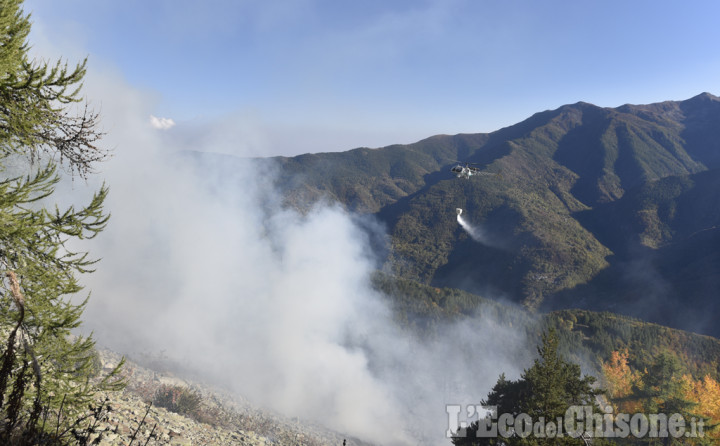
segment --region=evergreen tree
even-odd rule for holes
[[[592,408],[593,413],[597,411],[596,397],[603,392],[594,388],[595,377],[583,376],[578,365],[563,360],[558,354],[558,339],[554,329],[542,335],[542,342],[538,349],[539,358],[535,360],[533,366],[523,372],[518,380],[507,380],[503,374],[482,404],[486,406],[497,406],[497,414],[511,414],[514,421],[521,414],[526,414],[532,422],[541,421],[541,425],[552,422],[556,430],[552,432],[543,432],[538,436],[534,432],[527,436],[514,432],[507,439],[500,436],[496,438],[475,438],[480,426],[477,421],[451,440],[456,445],[585,445],[584,439],[568,436],[556,437],[555,433],[562,428],[557,425],[558,419],[564,420],[567,410],[572,406],[586,406]],[[595,439],[593,444],[597,445],[602,444],[600,439]]]
[[[652,364],[648,367],[647,372],[641,375],[639,384],[632,388],[634,398],[638,399],[643,402],[643,406],[646,412],[653,413],[673,413],[679,411],[685,411],[694,405],[684,397],[683,384],[680,378],[681,367],[677,357],[663,352],[657,356]]]
[[[59,179],[56,166],[60,163],[72,173],[84,177],[92,171],[93,163],[107,157],[107,152],[95,146],[101,135],[96,129],[97,115],[77,104],[82,79],[85,73],[85,61],[71,69],[61,61],[51,65],[29,59],[27,39],[31,27],[29,17],[21,10],[22,0],[0,0],[0,269],[0,340],[0,392],[0,444],[33,442],[41,419],[69,421],[92,400],[95,391],[100,388],[110,388],[119,383],[111,378],[93,384],[90,379],[93,373],[94,343],[90,337],[74,336],[70,331],[80,325],[85,302],[73,304],[69,297],[81,291],[76,275],[90,271],[94,262],[85,252],[72,252],[68,241],[95,237],[109,220],[102,207],[108,191],[104,185],[84,208],[47,208]]]
[[[34,161],[40,160],[43,153],[61,162],[73,172],[85,177],[92,169],[93,163],[104,159],[108,153],[95,145],[102,135],[97,131],[98,115],[89,111],[87,107],[70,107],[79,102],[78,97],[85,72],[86,60],[72,68],[59,60],[53,65],[29,59],[27,37],[31,28],[29,16],[24,14],[21,8],[22,0],[0,0],[0,156],[6,157],[11,154],[22,154]]]
[[[701,422],[707,431],[713,426],[707,417],[698,414],[695,410],[698,403],[687,399],[685,385],[681,375],[682,368],[678,358],[671,354],[663,352],[659,354],[647,369],[640,376],[637,384],[633,385],[629,396],[620,399],[621,402],[628,400],[638,407],[640,413],[649,414],[659,414],[664,417],[669,417],[674,414],[679,414],[686,425],[686,432],[691,431],[691,419],[697,423]],[[697,445],[714,444],[714,439],[709,436],[705,436],[703,430],[703,436],[688,438],[684,436],[676,438],[671,435],[659,438],[648,435],[638,438],[630,437],[625,443],[641,445],[651,444],[658,445]],[[655,429],[662,431],[667,422],[665,420],[655,422]],[[650,430],[653,423],[651,419]]]

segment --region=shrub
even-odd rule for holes
[[[202,397],[200,393],[186,387],[166,385],[161,385],[156,392],[153,399],[153,404],[179,414],[191,416],[195,417],[198,414]]]

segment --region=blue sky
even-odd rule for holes
[[[57,56],[89,57],[89,76],[111,71],[126,84],[153,98],[151,114],[177,124],[167,132],[192,135],[228,127],[252,128],[263,155],[346,150],[360,146],[377,147],[394,143],[409,143],[436,134],[490,132],[522,120],[537,112],[582,100],[604,106],[686,99],[706,91],[720,96],[720,29],[717,25],[720,3],[713,1],[572,1],[454,0],[432,1],[259,0],[122,0],[26,0],[24,9],[33,14],[32,42],[51,42]]]

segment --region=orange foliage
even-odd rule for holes
[[[640,401],[630,399],[633,385],[638,383],[641,373],[632,371],[628,364],[629,353],[627,349],[622,351],[615,351],[611,353],[610,359],[602,364],[605,384],[610,398],[615,401],[619,412],[630,413],[642,412],[643,408]],[[691,375],[685,374],[682,378],[684,395],[687,400],[697,403],[691,410],[694,414],[710,419],[705,424],[705,435],[713,439],[720,439],[720,383],[708,375],[701,379],[695,380]],[[708,430],[707,428],[718,424],[718,427]]]
[[[701,379],[695,380],[689,375],[684,375],[683,379],[685,386],[685,398],[698,404],[693,408],[693,412],[710,419],[709,425],[715,425],[720,423],[720,383],[708,375]],[[712,438],[720,438],[720,433],[717,428],[707,433]]]
[[[632,386],[637,382],[638,376],[637,372],[632,372],[628,364],[629,351],[626,349],[622,351],[613,351],[608,362],[603,362],[602,367],[609,398],[616,400],[631,396],[632,391]],[[637,401],[626,400],[617,404],[616,409],[626,413],[633,413],[642,411],[642,404]]]
[[[632,381],[632,373],[628,364],[628,353],[627,349],[623,351],[613,351],[609,361],[602,364],[602,368],[607,386],[608,393],[611,398],[621,398],[629,395],[631,391]]]

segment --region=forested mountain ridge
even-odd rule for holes
[[[379,273],[373,279],[374,287],[388,298],[398,323],[422,336],[431,338],[449,322],[467,317],[476,318],[486,318],[504,327],[512,328],[527,335],[529,345],[537,344],[543,331],[551,327],[555,329],[560,339],[561,353],[573,362],[583,364],[587,372],[600,376],[603,363],[609,361],[613,352],[629,351],[630,365],[637,370],[642,370],[650,365],[655,357],[664,352],[670,352],[682,361],[683,371],[699,378],[709,374],[713,379],[720,379],[720,339],[667,327],[612,313],[573,309],[553,311],[540,315],[506,302],[499,302],[455,289],[445,288],[439,289],[408,280],[388,276]]]
[[[382,206],[442,180],[441,176],[427,176],[452,165],[456,160],[478,162],[487,164],[505,157],[527,142],[527,149],[546,147],[546,152],[538,151],[537,155],[547,155],[576,174],[578,183],[573,193],[581,196],[588,206],[597,201],[608,201],[622,195],[621,191],[649,180],[671,175],[693,173],[720,164],[720,131],[715,126],[720,109],[718,98],[706,92],[686,101],[671,101],[648,105],[626,105],[616,108],[603,108],[582,102],[539,113],[518,124],[487,134],[436,135],[413,144],[387,146],[379,149],[360,148],[343,152],[306,154],[293,157],[274,157],[282,172],[291,176],[294,181],[280,183],[284,190],[297,193],[299,189],[330,194],[353,209],[376,213]],[[523,166],[515,160],[513,172],[520,173]],[[367,176],[374,176],[376,181],[368,181]],[[402,192],[388,193],[395,188]]]
[[[452,286],[488,296],[501,296],[533,308],[552,309],[574,307],[608,309],[687,329],[719,335],[702,322],[713,320],[718,310],[714,303],[719,268],[716,228],[720,222],[720,99],[706,92],[688,100],[605,108],[582,102],[535,114],[523,122],[488,134],[437,135],[413,144],[265,159],[274,163],[286,204],[303,209],[320,199],[336,200],[355,212],[374,214],[387,226],[391,241],[387,262],[399,276],[436,286]],[[485,171],[498,174],[457,179],[449,170],[457,160],[480,163]],[[455,213],[457,207],[464,209],[464,217],[484,232],[487,243],[474,242],[457,224]],[[617,284],[629,285],[620,291]]]
[[[371,279],[380,299],[385,298],[397,325],[431,344],[459,325],[482,332],[488,321],[520,337],[522,345],[533,346],[550,327],[558,334],[560,355],[600,379],[614,403],[638,395],[623,393],[626,389],[645,389],[644,378],[654,376],[658,358],[673,366],[670,382],[686,385],[685,399],[699,402],[713,399],[720,375],[720,337],[715,322],[720,314],[716,301],[720,268],[720,169],[715,124],[720,121],[719,99],[705,93],[688,101],[604,108],[581,102],[536,114],[525,121],[489,134],[437,135],[413,144],[251,160],[193,152],[194,165],[214,176],[221,175],[244,193],[243,187],[260,187],[259,211],[270,214],[284,205],[316,216],[313,205],[337,202],[378,237],[370,237],[383,264]],[[458,161],[478,163],[487,174],[458,179],[450,170]],[[533,364],[532,348],[520,348],[511,353],[518,364]],[[456,207],[482,236],[473,238],[457,221]],[[248,182],[247,168],[258,170],[263,180],[259,185]],[[372,221],[379,221],[384,227],[380,232]]]

